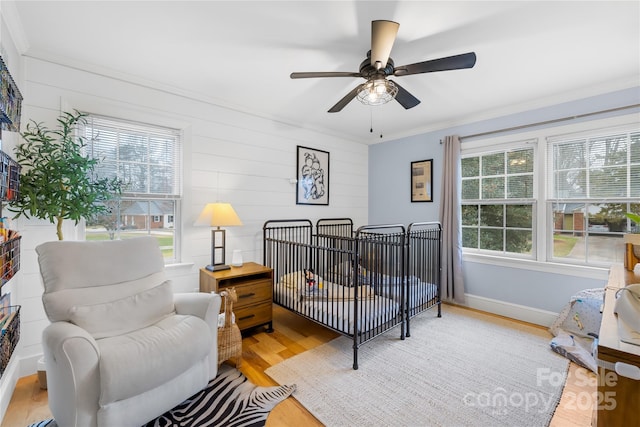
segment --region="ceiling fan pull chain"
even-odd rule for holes
[[[373,110],[370,105],[370,133],[373,133]],[[383,134],[381,133],[380,132],[380,136],[381,140],[383,138]]]

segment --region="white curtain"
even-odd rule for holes
[[[462,274],[461,212],[461,170],[460,141],[457,135],[445,137],[443,144],[443,166],[440,211],[439,215],[443,230],[442,235],[442,300],[463,304],[465,300],[464,280]]]

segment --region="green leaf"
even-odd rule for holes
[[[639,226],[640,226],[640,215],[629,212],[625,213],[625,214],[627,217],[628,218]]]
[[[8,209],[16,214],[16,218],[22,215],[28,218],[32,217],[50,220],[53,224],[68,218],[77,222],[83,218],[89,219],[102,210],[95,202],[101,200],[107,200],[122,193],[122,184],[120,180],[97,179],[94,172],[99,163],[98,159],[86,158],[83,153],[84,141],[76,132],[76,125],[86,123],[86,114],[75,111],[75,113],[64,112],[57,120],[59,128],[51,131],[44,124],[30,121],[21,135],[24,141],[15,147],[16,161],[22,166],[18,199],[10,204]]]

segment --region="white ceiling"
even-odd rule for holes
[[[640,85],[640,1],[571,1],[567,2],[479,1],[296,1],[24,1],[2,0],[3,13],[12,12],[11,28],[21,27],[23,34],[15,39],[19,49],[27,56],[36,57],[119,77],[277,120],[368,143],[387,140]],[[399,77],[395,80],[423,102],[413,109],[405,110],[396,102],[376,107],[365,106],[354,100],[339,113],[326,113],[329,108],[363,80],[358,78],[289,79],[292,71],[357,71],[370,47],[371,20],[392,19],[401,25],[391,54],[396,66],[474,51],[478,57],[475,68]]]

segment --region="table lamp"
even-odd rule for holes
[[[208,203],[203,209],[195,223],[196,226],[207,226],[216,227],[212,232],[212,255],[211,264],[206,267],[208,270],[213,271],[225,270],[230,268],[225,262],[225,230],[219,227],[234,226],[239,226],[243,224],[230,203],[217,203]]]

